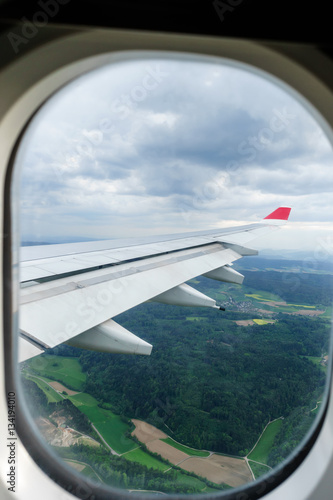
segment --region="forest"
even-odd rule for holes
[[[297,406],[311,406],[314,392],[325,384],[325,374],[305,356],[319,356],[327,340],[327,325],[318,319],[285,317],[281,313],[277,323],[250,327],[240,327],[231,321],[222,319],[216,320],[219,329],[211,322],[178,320],[173,323],[168,312],[168,319],[163,318],[165,308],[152,305],[144,305],[136,313],[135,320],[136,332],[144,336],[143,328],[152,333],[144,337],[154,345],[154,354],[149,357],[127,357],[84,351],[78,357],[87,376],[85,391],[102,401],[111,404],[114,411],[132,418],[139,418],[165,430],[164,424],[176,440],[193,447],[242,456],[253,446],[266,423],[281,416],[288,416]],[[122,322],[123,326],[130,327],[134,318]]]

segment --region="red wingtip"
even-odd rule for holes
[[[263,219],[289,220],[288,219],[289,215],[291,210],[291,208],[285,207],[280,207],[274,211]]]

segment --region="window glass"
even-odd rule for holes
[[[20,364],[22,386],[28,407],[46,442],[66,463],[94,481],[132,491],[152,491],[164,493],[213,493],[251,483],[287,459],[311,429],[325,402],[332,306],[332,147],[318,116],[307,102],[283,84],[250,67],[215,58],[142,55],[138,58],[115,62],[75,80],[51,98],[36,115],[22,140],[17,167],[21,172],[20,203],[21,266],[20,342],[29,344],[31,357]],[[158,267],[158,254],[166,251],[178,259],[169,247],[164,250],[160,239],[147,251],[143,245],[163,235],[191,233],[259,222],[279,206],[292,207],[289,222],[281,229],[247,243],[237,239],[226,239],[259,250],[259,254],[235,260],[232,268],[245,276],[243,284],[218,281],[194,274],[187,284],[213,299],[226,310],[144,301],[124,309],[111,320],[153,346],[150,356],[100,352],[63,343],[78,334],[69,293],[80,289],[83,296],[110,273],[129,273],[140,259],[140,265]],[[110,297],[92,293],[82,301],[81,317],[96,319]],[[132,297],[130,289],[123,286],[111,298],[124,304]],[[67,327],[53,331],[54,316]],[[125,239],[126,250],[115,252],[119,239]]]

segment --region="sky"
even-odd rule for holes
[[[137,59],[114,61],[75,80],[52,97],[36,115],[26,133],[19,152],[16,168],[21,168],[20,215],[22,241],[60,242],[89,239],[106,239],[213,229],[258,221],[280,206],[292,207],[290,221],[285,227],[266,238],[257,239],[251,246],[260,249],[308,250],[316,254],[333,256],[332,146],[305,100],[280,82],[248,66],[217,58],[185,59],[181,57],[148,55]]]

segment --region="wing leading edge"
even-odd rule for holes
[[[291,208],[280,207],[258,223],[214,230],[172,235],[138,240],[92,242],[72,245],[50,245],[39,247],[26,247],[21,259],[20,335],[19,360],[23,361],[63,342],[79,347],[108,352],[117,352],[139,354],[150,354],[152,346],[116,323],[113,317],[141,303],[152,300],[169,304],[220,308],[215,301],[184,283],[199,275],[222,281],[242,284],[243,276],[231,267],[233,262],[245,255],[256,255],[257,251],[245,246],[248,242],[277,228],[288,220]]]

